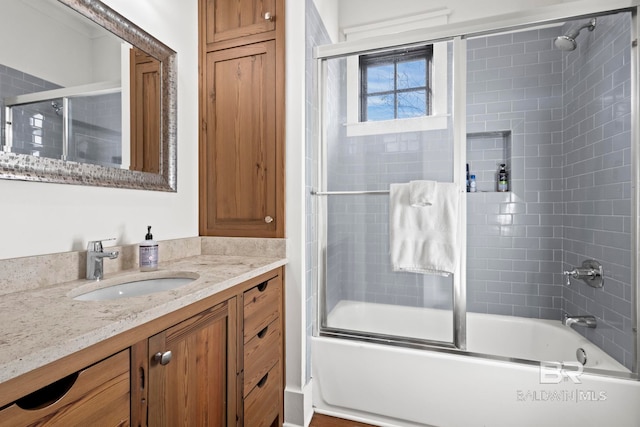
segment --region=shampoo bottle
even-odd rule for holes
[[[508,173],[506,169],[506,164],[500,164],[498,175],[497,191],[502,192],[507,192],[509,189],[509,184]]]
[[[157,270],[158,266],[158,243],[153,240],[153,236],[151,233],[151,226],[148,226],[148,231],[143,242],[140,243],[139,248],[139,261],[140,271],[152,271]]]

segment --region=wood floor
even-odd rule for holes
[[[309,427],[373,427],[369,424],[367,424],[341,419],[319,414],[314,414],[311,422]]]

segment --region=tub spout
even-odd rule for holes
[[[565,313],[563,320],[563,324],[570,327],[575,324],[575,325],[582,326],[590,328],[596,328],[597,324],[597,321],[595,317],[591,315],[571,316]]]

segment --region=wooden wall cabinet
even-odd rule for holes
[[[254,237],[284,237],[284,0],[200,0],[200,178],[200,235]]]
[[[204,34],[207,45],[235,39],[240,39],[272,31],[276,29],[276,0],[238,0],[234,1],[224,0],[205,0],[201,9],[207,23]]]

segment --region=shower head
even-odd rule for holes
[[[555,46],[559,49],[565,51],[572,51],[576,49],[577,45],[576,39],[580,33],[582,29],[586,28],[590,31],[594,30],[596,26],[596,19],[592,18],[588,23],[581,26],[575,29],[571,30],[564,35],[560,36],[555,39]]]
[[[51,101],[51,105],[52,107],[55,111],[56,115],[60,115],[60,112],[63,108],[63,106],[59,103],[55,101]]]

